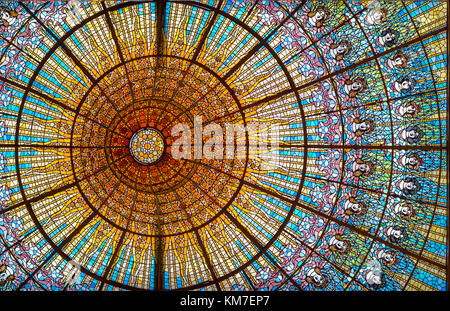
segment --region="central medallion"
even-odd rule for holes
[[[143,165],[150,165],[155,163],[161,158],[164,153],[165,144],[164,142],[164,138],[161,132],[154,128],[146,127],[148,128],[143,128],[134,133],[130,141],[129,146],[130,152],[133,158],[139,163]]]

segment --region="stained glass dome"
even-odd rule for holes
[[[0,1],[0,290],[69,290],[73,291],[120,290],[274,290],[287,291],[446,290],[448,273],[447,134],[447,1],[313,1],[203,0],[199,1],[72,1],[65,2],[21,1]],[[257,139],[247,133],[241,141],[244,151],[241,157],[233,157],[217,144],[210,148],[213,158],[202,153],[212,140],[225,142],[226,126],[251,128]],[[252,156],[252,145],[271,141],[267,152]],[[195,139],[178,148],[182,131],[190,132]],[[238,138],[229,145],[238,148]],[[197,137],[199,123],[204,131]]]

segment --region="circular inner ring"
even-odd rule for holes
[[[149,128],[143,128],[139,130],[133,134],[130,140],[129,146],[130,152],[133,158],[139,163],[143,165],[150,165],[155,163],[161,158],[164,153],[165,144],[163,135],[157,129],[148,127]]]

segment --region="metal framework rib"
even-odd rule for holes
[[[285,17],[265,38],[264,41],[260,41],[244,56],[229,70],[227,72],[222,78],[225,80],[229,80],[227,79],[246,62],[260,50],[267,42],[288,20],[292,19],[292,16],[300,10],[306,2],[305,0],[302,0],[300,4],[296,6],[296,8]]]
[[[52,48],[47,54],[48,56],[51,50],[52,53],[55,48],[61,48],[64,52],[76,65],[91,82],[97,86],[101,93],[116,112],[119,117],[130,130],[132,130],[129,126],[127,122],[123,119],[119,112],[117,104],[111,100],[105,92],[100,86],[97,81],[88,70],[66,45],[64,42],[65,40],[65,36],[62,38],[57,37],[34,13],[30,11],[28,7],[20,2],[19,3],[51,36],[57,43]],[[39,73],[43,64],[42,62],[38,67],[39,70],[35,70],[35,74]],[[108,11],[104,11],[105,14]]]
[[[125,61],[122,50],[121,46],[118,39],[117,33],[111,19],[109,11],[107,11],[107,8],[104,1],[101,2],[102,7],[105,12],[105,18],[110,32],[116,47],[117,52],[121,63],[124,63]],[[135,99],[135,94],[132,82],[131,81],[128,69],[126,65],[124,66],[126,75],[128,82],[130,93],[134,102]]]
[[[206,264],[213,280],[213,282],[215,286],[218,291],[222,291],[219,283],[217,280],[217,275],[215,270],[213,266],[212,265],[209,255],[203,242],[198,231],[199,230],[194,230],[195,237],[200,248]],[[190,223],[191,227],[195,227],[194,223],[192,221],[190,216],[182,206],[180,210],[183,214],[185,214],[188,222]],[[181,198],[176,189],[175,188],[174,192],[179,201],[179,202],[183,202],[182,198]],[[160,170],[159,169],[160,174],[162,174]]]
[[[327,214],[302,203],[297,203],[293,200],[269,189],[260,186],[246,181],[244,181],[244,185],[275,198],[287,203],[294,204],[299,207],[307,211],[318,215],[324,218],[356,232],[361,235],[368,237],[384,244],[390,247],[406,254],[409,256],[428,262],[428,263],[441,268],[446,267],[441,264],[433,261],[426,258],[422,258],[416,254],[405,249],[397,245],[393,244],[388,241],[384,240],[379,237],[345,222],[339,219],[334,218]],[[222,173],[228,175],[233,176],[228,173],[216,168],[206,164],[202,163],[200,164],[204,166]],[[324,181],[323,179],[316,178],[319,180]],[[356,185],[348,185],[353,187]],[[313,178],[309,176],[308,178]]]
[[[439,136],[443,138],[442,131],[442,124],[438,92],[436,86],[435,76],[429,59],[427,50],[422,39],[421,45],[425,55],[430,72],[432,77],[437,106],[438,111],[439,131]],[[438,183],[436,193],[436,199],[434,205],[433,213],[427,233],[424,241],[428,241],[432,227],[431,225],[435,219],[436,211],[438,204],[439,190],[442,184]],[[438,180],[441,180],[443,161],[443,149],[442,139],[440,139],[440,167],[439,171]],[[402,2],[403,6],[407,13],[409,18],[413,24],[416,32],[419,33],[418,27],[407,7],[404,2]],[[409,276],[403,287],[405,291],[413,275],[416,270],[420,260],[417,260],[412,271]],[[425,249],[426,244],[425,242],[420,251],[419,256],[422,257]],[[447,290],[449,290],[449,279],[447,276],[447,283],[446,281]],[[447,275],[449,270],[448,262],[446,262]],[[447,246],[447,259],[449,255],[449,250]],[[447,30],[447,39],[448,37],[448,28]],[[448,64],[447,66],[447,75],[448,73]],[[447,92],[447,100],[448,98],[448,90]],[[447,211],[447,219],[449,215]],[[448,225],[447,227],[447,235],[448,233]],[[447,243],[449,241],[447,237]]]
[[[191,59],[191,61],[189,61],[188,67],[183,74],[182,77],[178,83],[181,84],[183,83],[191,68],[193,64],[197,59],[197,58],[201,51],[212,28],[218,16],[218,12],[216,11],[213,15],[207,27],[203,30],[202,31],[202,35],[200,39],[197,44],[197,46]],[[166,110],[169,104],[173,101],[175,97],[178,93],[180,91],[181,87],[174,91],[174,92],[170,99],[163,108],[163,111],[167,111]],[[220,0],[217,6],[219,8],[222,6],[223,0]],[[163,53],[159,54],[159,51],[157,55],[162,55]],[[158,122],[161,118],[161,115],[158,119]]]
[[[361,61],[333,72],[329,74],[313,80],[292,89],[288,89],[266,97],[260,100],[256,101],[251,104],[246,105],[242,107],[242,110],[248,110],[250,108],[259,106],[275,100],[280,98],[293,92],[294,91],[299,92],[325,80],[332,78],[337,75],[346,72],[350,70],[361,66],[379,58],[380,57],[385,55],[396,51],[407,46],[420,42],[438,34],[447,31],[447,27],[435,30],[410,41],[402,44],[395,47],[369,57]],[[223,116],[209,120],[206,124],[208,124],[220,120],[220,119],[234,114],[241,111],[241,110],[235,111]]]

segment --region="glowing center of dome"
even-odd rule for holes
[[[152,164],[159,160],[163,154],[164,150],[164,139],[162,134],[157,130],[153,128],[143,128],[132,135],[129,146],[131,154],[136,161],[143,165],[147,165]]]

